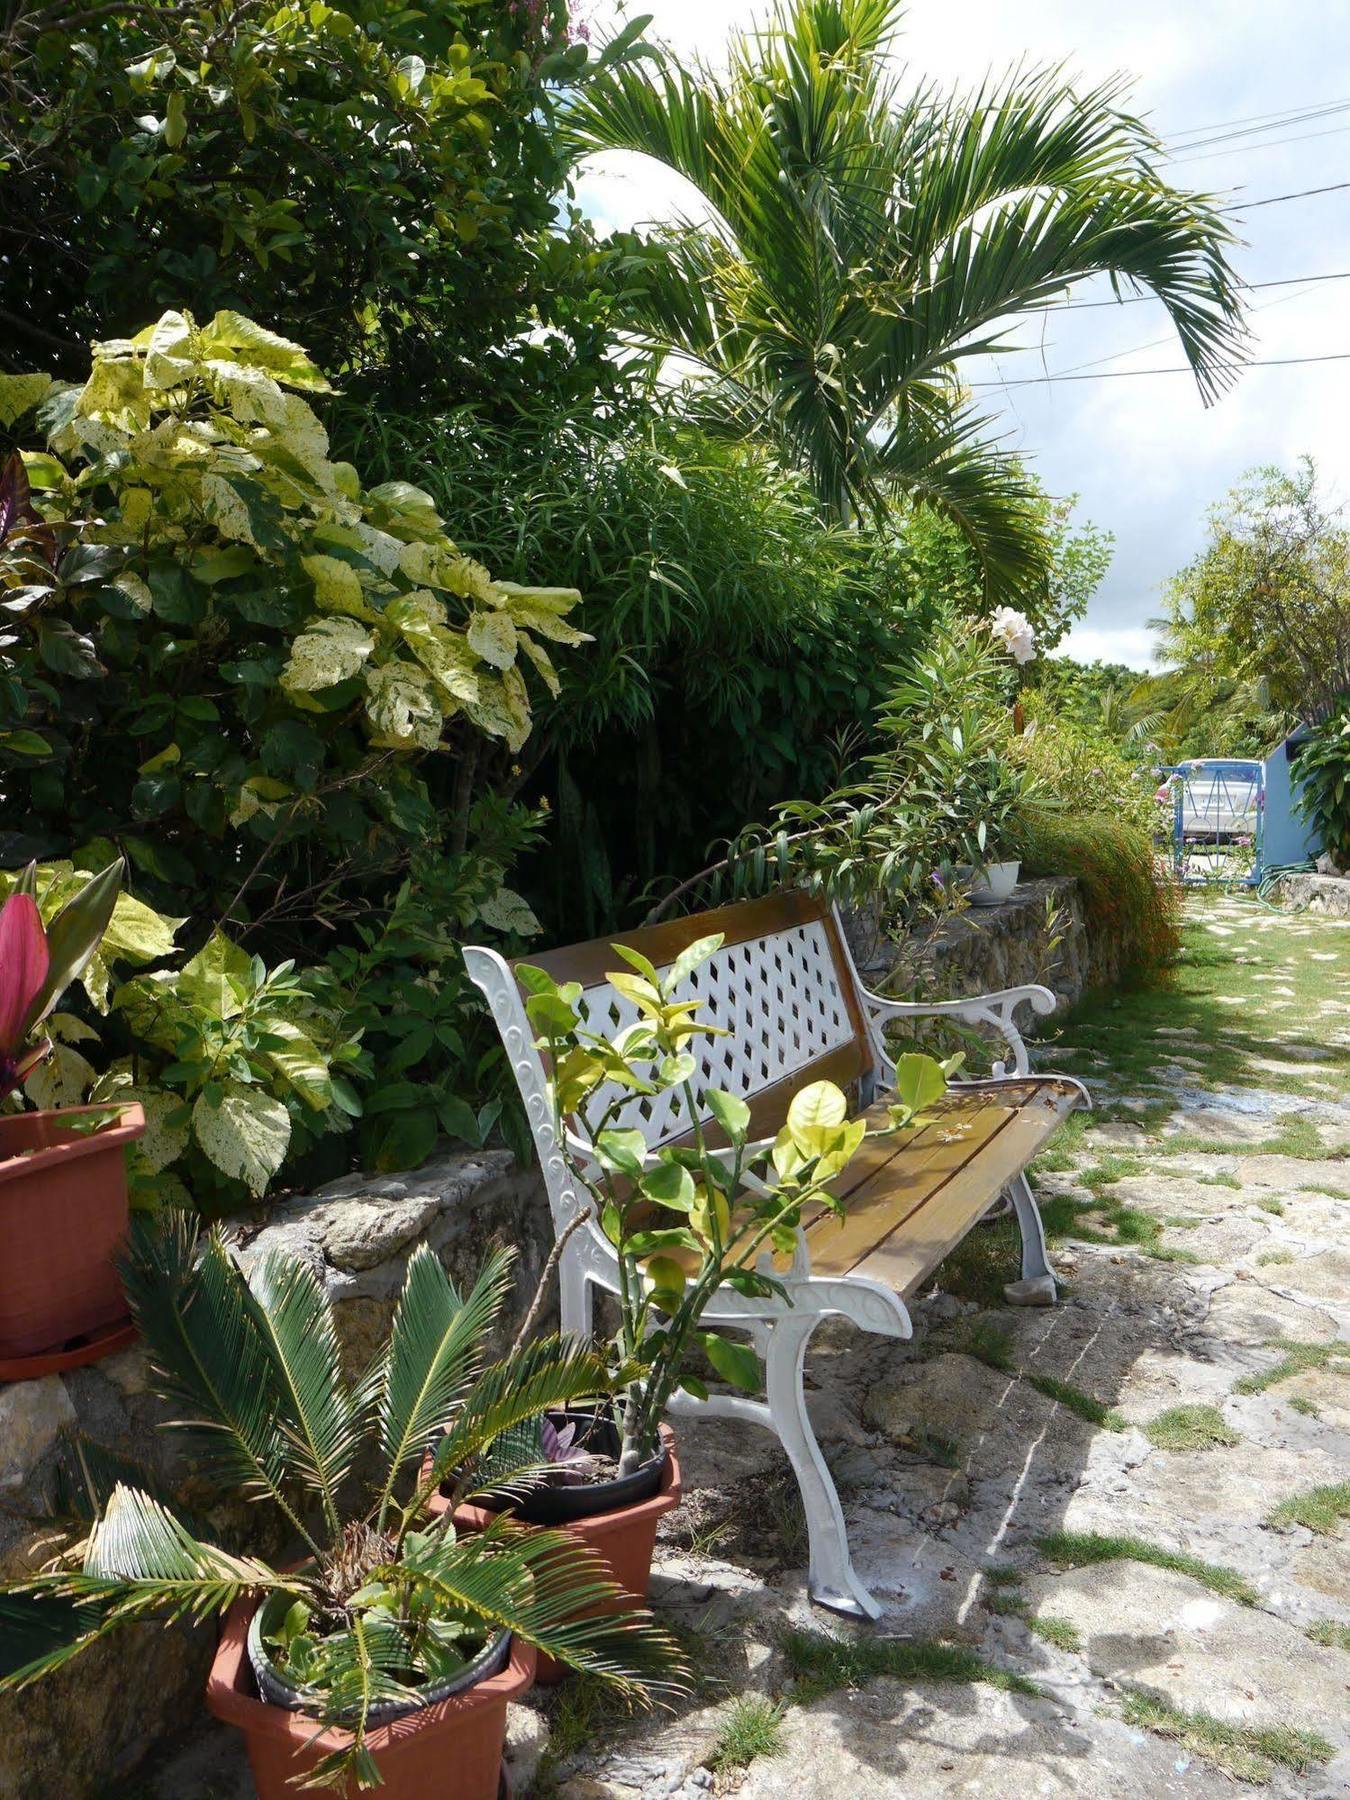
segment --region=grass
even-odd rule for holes
[[[795,1631],[786,1635],[783,1646],[788,1673],[793,1683],[792,1698],[801,1704],[842,1688],[858,1689],[883,1676],[906,1682],[968,1683],[985,1682],[1013,1693],[1039,1695],[1041,1690],[1026,1677],[997,1667],[966,1646],[934,1641],[864,1638],[846,1641],[818,1633]]]
[[[1255,1205],[1261,1210],[1271,1215],[1283,1216],[1287,1210],[1283,1201],[1272,1195],[1255,1199]]]
[[[1033,1372],[1024,1372],[1022,1378],[1039,1392],[1089,1422],[1111,1431],[1124,1431],[1128,1424],[1120,1413],[1073,1384],[1057,1378]]]
[[[1305,1396],[1297,1395],[1290,1397],[1288,1403],[1291,1408],[1302,1415],[1317,1418],[1321,1417],[1320,1411],[1314,1402]]]
[[[1144,1426],[1144,1432],[1155,1448],[1175,1452],[1192,1451],[1235,1446],[1240,1440],[1240,1434],[1229,1425],[1215,1406],[1202,1404],[1187,1404],[1170,1408],[1158,1414]]]
[[[1324,1369],[1334,1358],[1350,1358],[1350,1343],[1340,1340],[1322,1343],[1314,1343],[1285,1339],[1275,1339],[1265,1347],[1283,1352],[1279,1361],[1267,1370],[1241,1378],[1235,1385],[1233,1391],[1238,1394],[1257,1394],[1299,1374]]]
[[[1239,1780],[1254,1783],[1266,1782],[1277,1767],[1303,1775],[1332,1759],[1333,1746],[1319,1735],[1285,1726],[1252,1727],[1231,1725],[1201,1711],[1187,1712],[1136,1690],[1123,1695],[1123,1715],[1126,1722],[1177,1741],[1186,1751],[1204,1758]]]
[[[1197,1228],[1204,1223],[1203,1218],[1195,1215],[1182,1215],[1174,1214],[1164,1216],[1163,1223],[1168,1228],[1189,1230]]]
[[[981,1318],[970,1321],[958,1346],[960,1350],[990,1367],[1024,1381],[1048,1398],[1066,1407],[1080,1417],[1107,1430],[1118,1431],[1126,1429],[1126,1421],[1116,1410],[1070,1382],[1034,1371],[1019,1370],[1014,1363],[1012,1335],[995,1319]]]
[[[1329,1536],[1336,1533],[1340,1521],[1350,1517],[1350,1481],[1314,1487],[1292,1496],[1282,1502],[1267,1516],[1266,1524],[1277,1527],[1300,1525],[1316,1534]]]
[[[1004,1373],[1014,1373],[1013,1340],[1011,1332],[995,1318],[980,1316],[968,1321],[958,1348],[987,1366]]]
[[[956,1441],[934,1431],[923,1425],[919,1425],[899,1442],[929,1463],[955,1470],[961,1467],[961,1447]]]
[[[1061,1531],[1036,1539],[1037,1547],[1050,1563],[1065,1567],[1079,1567],[1119,1560],[1129,1560],[1186,1575],[1217,1594],[1248,1606],[1255,1606],[1260,1598],[1257,1591],[1237,1572],[1224,1566],[1206,1562],[1187,1553],[1171,1551],[1136,1536],[1065,1532]]]
[[[1028,1616],[1025,1620],[1028,1629],[1035,1635],[1064,1652],[1076,1652],[1081,1649],[1081,1635],[1071,1621],[1055,1616]]]
[[[1292,1263],[1295,1259],[1292,1252],[1285,1250],[1272,1250],[1259,1253],[1254,1261],[1259,1266],[1282,1265]]]
[[[1220,1187],[1241,1192],[1242,1184],[1236,1176],[1226,1172],[1220,1172],[1212,1175],[1198,1175],[1193,1178],[1198,1185]]]
[[[1308,1626],[1305,1634],[1311,1641],[1324,1647],[1335,1648],[1350,1652],[1350,1626],[1334,1620],[1319,1620]]]
[[[784,1705],[759,1695],[743,1695],[731,1703],[708,1765],[716,1773],[744,1768],[758,1758],[770,1758],[780,1754],[783,1747],[783,1731]]]
[[[1306,1184],[1299,1187],[1298,1193],[1313,1195],[1339,1200],[1350,1199],[1350,1188],[1344,1187],[1339,1188],[1326,1184]]]

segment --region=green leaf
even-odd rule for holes
[[[806,1154],[816,1154],[820,1146],[818,1135],[822,1130],[842,1125],[847,1118],[847,1101],[842,1091],[831,1081],[819,1081],[806,1085],[795,1094],[789,1106],[786,1123],[794,1141]]]
[[[897,1059],[895,1091],[897,1099],[913,1113],[917,1114],[940,1099],[947,1089],[947,1083],[941,1067],[931,1056],[919,1053],[905,1053]]]
[[[499,1250],[489,1257],[468,1296],[462,1299],[433,1251],[423,1243],[412,1252],[387,1346],[373,1371],[380,1440],[388,1464],[376,1516],[383,1518],[401,1470],[420,1457],[434,1430],[445,1424],[481,1368],[486,1337],[499,1313],[509,1284],[513,1253]]]
[[[601,1132],[595,1141],[595,1153],[603,1168],[633,1178],[639,1177],[642,1173],[643,1159],[647,1152],[647,1145],[642,1133],[635,1129],[612,1129]]]
[[[698,939],[680,952],[670,970],[666,982],[667,988],[672,991],[678,988],[696,968],[709,959],[721,947],[726,934],[718,933]]]
[[[749,1128],[751,1116],[750,1107],[741,1099],[721,1090],[709,1089],[704,1096],[706,1102],[715,1118],[733,1144],[738,1144],[743,1141]]]
[[[702,1347],[712,1367],[724,1379],[745,1391],[758,1392],[762,1384],[761,1364],[753,1349],[712,1333],[702,1333],[701,1338]]]
[[[290,1142],[292,1121],[285,1105],[259,1088],[231,1080],[221,1084],[221,1098],[213,1105],[204,1091],[193,1107],[193,1130],[198,1144],[214,1165],[231,1178],[242,1180],[255,1196],[261,1196],[283,1162]]]
[[[642,1174],[639,1184],[640,1190],[646,1198],[659,1205],[688,1213],[695,1197],[695,1185],[691,1172],[679,1163],[663,1162]]]

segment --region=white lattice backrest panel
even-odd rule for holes
[[[824,922],[818,919],[724,946],[698,968],[681,991],[705,1001],[698,1019],[727,1028],[730,1035],[693,1038],[688,1046],[700,1065],[692,1083],[698,1097],[709,1088],[722,1089],[747,1099],[855,1040],[855,1031]],[[691,1129],[682,1093],[669,1092],[654,1096],[627,1096],[614,1124],[640,1130],[653,1148]],[[585,988],[582,1003],[591,1027],[612,1036],[638,1019],[637,1007],[603,982]],[[594,1096],[591,1115],[596,1120],[621,1091],[609,1084]],[[616,955],[611,966],[626,967]]]

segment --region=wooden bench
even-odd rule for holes
[[[1056,1003],[1048,988],[1028,985],[954,1002],[917,1003],[890,1001],[862,987],[835,911],[816,897],[793,893],[739,904],[532,957],[557,980],[578,982],[590,1025],[611,1034],[634,1021],[637,1009],[607,985],[615,941],[630,944],[663,970],[695,939],[722,932],[725,941],[689,982],[706,1003],[700,1016],[731,1034],[692,1041],[702,1064],[696,1085],[739,1093],[751,1105],[751,1137],[773,1137],[796,1090],[810,1081],[830,1078],[883,1118],[894,1071],[883,1036],[888,1021],[939,1016],[992,1026],[1012,1053],[989,1080],[954,1083],[922,1129],[901,1139],[870,1139],[836,1186],[847,1212],[803,1222],[794,1254],[777,1265],[791,1300],[747,1298],[723,1287],[706,1316],[708,1324],[748,1331],[765,1362],[766,1398],[676,1395],[671,1410],[753,1421],[776,1432],[798,1479],[810,1541],[809,1591],[814,1601],[838,1611],[875,1618],[881,1610],[852,1569],[842,1508],[809,1420],[802,1381],[807,1343],[820,1318],[833,1313],[884,1336],[908,1337],[912,1329],[906,1303],[932,1271],[1006,1192],[1022,1232],[1021,1280],[1007,1290],[1015,1303],[1050,1303],[1056,1296],[1039,1214],[1023,1170],[1063,1119],[1088,1097],[1070,1078],[1033,1076],[1013,1014],[1022,1003],[1045,1015]],[[492,950],[469,947],[464,952],[469,974],[488,998],[526,1107],[559,1235],[590,1202],[558,1143],[547,1078],[511,967]],[[619,1291],[615,1251],[593,1221],[572,1232],[559,1263],[563,1330],[589,1337],[593,1287]],[[630,1098],[615,1124],[640,1129],[652,1149],[689,1130],[678,1093]]]

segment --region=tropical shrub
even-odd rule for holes
[[[877,895],[892,924],[904,925],[949,909],[956,875],[1015,854],[1016,821],[1037,792],[1037,777],[1010,754],[1015,678],[996,632],[943,621],[909,663],[890,668],[875,724],[876,749],[856,762],[845,781],[820,801],[782,802],[767,826],[749,826],[730,842],[723,857],[668,893],[651,915],[656,916],[673,906],[762,891],[772,885],[805,884],[847,901]]]
[[[1089,926],[1109,960],[1114,958],[1122,984],[1147,985],[1165,978],[1181,950],[1180,922],[1182,890],[1156,852],[1151,832],[1112,811],[1082,811],[1069,807],[1026,809],[1014,840],[1027,876],[1075,876],[1079,882]]]
[[[1296,794],[1298,807],[1311,824],[1323,849],[1331,854],[1339,868],[1350,869],[1350,702],[1343,702],[1339,709],[1320,725],[1298,749]]]
[[[795,1096],[774,1140],[750,1141],[751,1109],[741,1097],[703,1085],[698,1076],[697,1040],[714,1028],[694,1018],[704,1002],[679,993],[691,974],[721,946],[723,936],[714,933],[687,946],[663,976],[641,952],[615,944],[615,956],[630,966],[606,976],[614,991],[637,1007],[638,1021],[615,1038],[591,1030],[577,1010],[579,985],[558,985],[540,968],[516,965],[527,992],[526,1010],[550,1059],[550,1096],[569,1159],[592,1199],[594,1216],[617,1253],[620,1279],[619,1324],[611,1367],[627,1372],[619,1408],[622,1444],[619,1472],[627,1475],[656,1450],[658,1426],[677,1387],[706,1398],[706,1388],[689,1363],[699,1349],[715,1372],[736,1387],[758,1392],[762,1379],[758,1355],[738,1342],[699,1328],[703,1313],[722,1284],[751,1297],[788,1294],[760,1257],[797,1250],[803,1213],[823,1206],[842,1216],[844,1206],[829,1190],[867,1138],[894,1135],[922,1124],[922,1112],[942,1097],[950,1068],[920,1053],[901,1057],[887,1127],[870,1131],[864,1118],[849,1120],[845,1094],[829,1080],[805,1084]],[[640,1095],[678,1094],[677,1113],[692,1126],[713,1121],[726,1141],[715,1150],[697,1128],[689,1145],[667,1145],[649,1153],[641,1130],[620,1123]],[[565,1119],[576,1129],[569,1141],[562,1128]]]
[[[40,856],[67,881],[124,853],[155,928],[146,962],[186,956],[185,964],[149,969],[113,994],[102,1044],[58,1044],[66,1084],[94,1072],[99,1098],[113,1089],[147,1099],[158,1128],[143,1140],[164,1196],[183,1197],[171,1163],[208,1211],[254,1192],[361,1111],[357,1081],[373,1074],[338,980],[320,965],[324,950],[348,947],[414,865],[446,885],[438,856],[468,857],[475,793],[506,776],[532,725],[527,667],[547,690],[558,686],[546,645],[582,641],[566,618],[576,592],[498,582],[450,540],[428,495],[400,480],[364,488],[352,465],[330,460],[326,433],[306,400],[328,385],[300,348],[237,315],[223,312],[205,326],[171,313],[135,338],[99,345],[82,387],[33,376],[0,377],[0,420],[12,424],[35,409],[49,448],[23,451],[10,509],[26,521],[0,545],[0,580],[15,629],[0,650],[0,749],[9,857]],[[516,940],[534,921],[503,882],[504,857],[529,834],[519,818],[476,863],[474,918]],[[446,1021],[437,1019],[441,1085],[457,1070],[470,1100],[481,1080]]]
[[[52,1572],[7,1583],[0,1592],[7,1688],[23,1687],[134,1619],[211,1617],[247,1596],[261,1600],[270,1656],[321,1724],[344,1725],[352,1740],[315,1767],[309,1784],[366,1789],[381,1781],[365,1739],[371,1707],[380,1702],[420,1703],[420,1690],[461,1670],[498,1634],[507,1630],[636,1698],[677,1683],[683,1671],[676,1645],[644,1612],[583,1616],[622,1596],[598,1557],[570,1536],[498,1521],[481,1532],[455,1535],[450,1511],[427,1523],[424,1503],[444,1475],[454,1474],[462,1498],[538,1472],[503,1455],[520,1425],[605,1387],[603,1359],[557,1338],[537,1339],[489,1362],[485,1349],[509,1283],[510,1257],[497,1254],[463,1298],[425,1244],[413,1252],[389,1335],[359,1384],[344,1376],[330,1300],[305,1261],[273,1252],[245,1278],[217,1234],[200,1247],[179,1215],[135,1231],[124,1277],[133,1315],[151,1354],[152,1378],[190,1440],[203,1478],[266,1508],[307,1558],[289,1571],[209,1542],[159,1498],[118,1481],[86,1539]],[[430,1477],[418,1476],[429,1438],[443,1427]],[[61,1605],[67,1606],[64,1642],[49,1642]]]
[[[804,484],[766,452],[688,429],[665,396],[641,424],[630,412],[580,425],[541,407],[508,431],[486,428],[478,418],[375,420],[351,440],[355,453],[409,469],[454,514],[461,543],[506,575],[543,570],[583,592],[575,618],[596,641],[570,669],[562,697],[540,705],[536,729],[522,757],[521,795],[553,807],[558,827],[522,881],[552,937],[592,936],[642,913],[646,889],[663,887],[707,862],[708,848],[787,795],[818,798],[838,782],[842,767],[875,741],[875,716],[892,664],[916,652],[933,609],[910,579],[903,541],[861,519],[849,528],[822,524]]]
[[[1158,782],[1155,762],[1130,753],[1096,724],[1083,723],[1072,717],[1041,711],[1033,715],[1024,732],[1011,738],[1008,751],[1017,764],[1035,776],[1041,796],[1073,811],[1108,814],[1132,825],[1151,838],[1170,821],[1170,805],[1164,817],[1155,798]]]
[[[534,388],[542,379],[587,392],[614,380],[606,368],[608,285],[621,296],[632,251],[597,243],[573,214],[559,221],[557,203],[569,166],[553,125],[556,104],[595,69],[639,50],[637,26],[595,53],[570,30],[566,0],[501,5],[455,0],[408,8],[371,0],[241,6],[230,0],[149,0],[130,8],[40,3],[7,10],[0,32],[0,114],[4,119],[5,182],[0,190],[0,294],[7,339],[74,377],[89,338],[131,334],[145,319],[189,301],[205,316],[227,309],[270,320],[367,393],[438,394],[444,402]],[[543,322],[567,342],[526,335]],[[613,284],[596,279],[613,262]]]
[[[1305,456],[1291,473],[1269,465],[1251,471],[1209,514],[1209,538],[1202,552],[1167,584],[1160,646],[1167,672],[1152,685],[1155,705],[1167,707],[1188,754],[1266,754],[1296,723],[1327,719],[1350,686],[1350,531],[1321,495],[1316,463]]]

